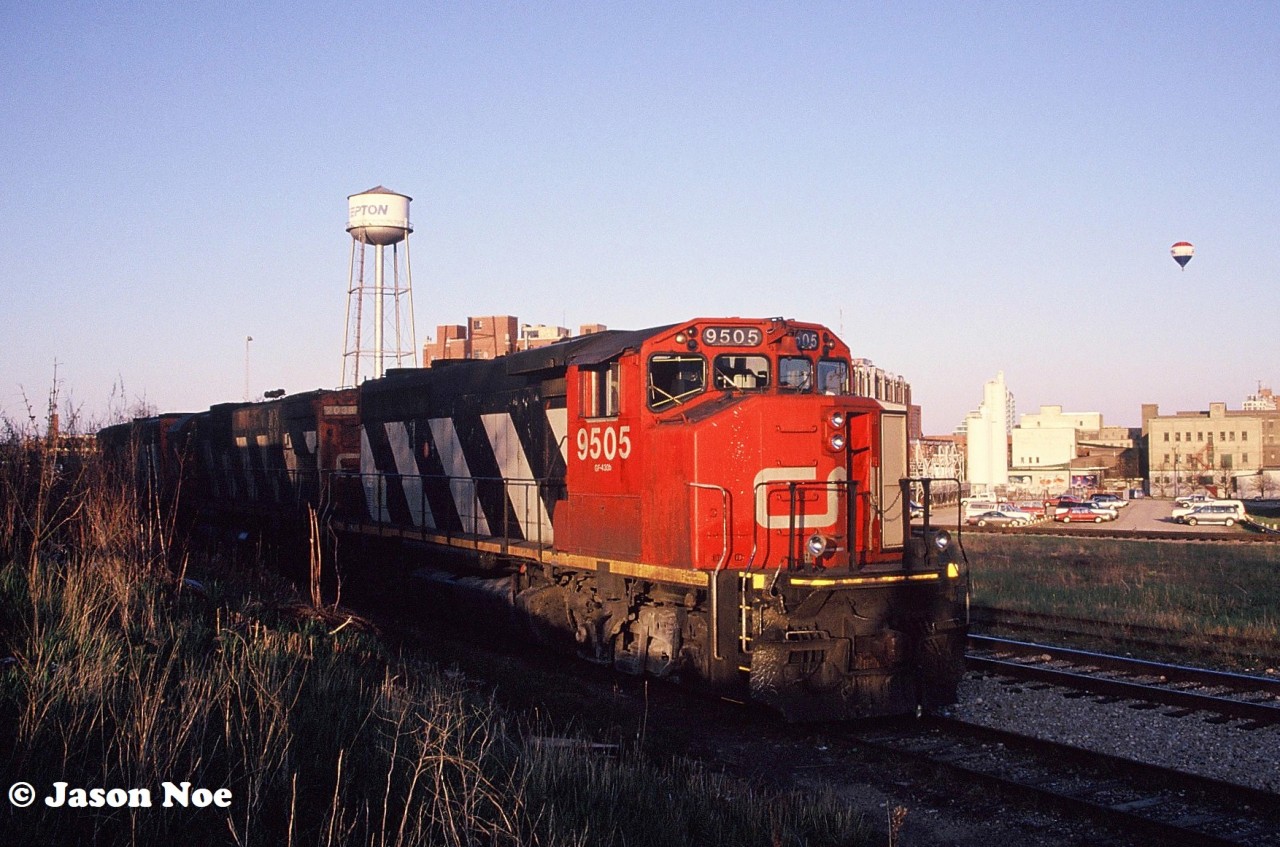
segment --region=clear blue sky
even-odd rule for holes
[[[113,397],[180,412],[243,396],[245,336],[252,335],[252,390],[329,388],[340,381],[347,275],[346,196],[380,184],[412,196],[414,301],[419,341],[470,314],[513,313],[526,322],[635,328],[706,314],[781,315],[830,323],[859,354],[910,380],[928,433],[947,433],[981,400],[983,383],[1002,369],[1022,413],[1046,404],[1103,412],[1107,424],[1137,425],[1142,401],[1168,412],[1239,402],[1262,381],[1280,390],[1280,4],[1272,2],[1122,3],[272,3],[4,3],[0,8],[0,209],[7,235],[0,258],[6,343],[0,362],[0,415],[25,419],[24,395],[42,412],[57,361],[62,391],[88,417],[102,415]],[[1198,252],[1184,273],[1170,258],[1169,245],[1185,238]]]

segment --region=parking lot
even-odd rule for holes
[[[1196,534],[1215,533],[1236,533],[1244,531],[1237,527],[1229,527],[1203,524],[1194,527],[1177,522],[1170,517],[1174,504],[1172,500],[1160,499],[1137,499],[1129,501],[1129,505],[1119,510],[1117,520],[1102,525],[1118,530],[1133,531],[1183,531]]]
[[[1230,534],[1246,532],[1238,526],[1229,527],[1203,524],[1194,527],[1172,520],[1171,513],[1175,503],[1169,499],[1140,498],[1129,501],[1126,506],[1118,510],[1117,520],[1100,523],[1063,523],[1046,520],[1039,523],[1052,523],[1055,528],[1067,530],[1081,528],[1136,532],[1182,532],[1199,535],[1219,533]],[[930,519],[937,525],[956,525],[957,511],[955,504],[936,508]]]

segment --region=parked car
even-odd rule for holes
[[[984,526],[1020,526],[1028,524],[1032,520],[1033,516],[1025,512],[1014,510],[993,510],[969,516],[966,521],[969,525]]]
[[[1117,509],[1127,506],[1128,502],[1117,494],[1106,492],[1095,493],[1089,498],[1091,503]]]
[[[1039,500],[1025,500],[1014,503],[1016,510],[1030,514],[1034,517],[1044,515],[1046,511],[1046,502]]]
[[[1098,523],[1116,519],[1118,513],[1114,510],[1086,504],[1065,507],[1060,506],[1055,509],[1055,520],[1062,522],[1093,522]]]
[[[1224,502],[1204,504],[1194,507],[1187,513],[1177,518],[1181,522],[1194,526],[1201,524],[1220,524],[1228,527],[1232,526],[1244,516],[1243,504],[1237,508],[1238,501],[1230,502]]]
[[[1100,514],[1104,520],[1114,520],[1118,515],[1118,511],[1110,507],[1086,501],[1079,502],[1064,502],[1052,508],[1052,515],[1056,518],[1060,515],[1072,509],[1090,509]]]
[[[1060,506],[1081,505],[1084,503],[1083,499],[1075,495],[1065,493],[1050,498],[1046,501],[1049,505],[1055,507]]]
[[[1197,505],[1215,502],[1217,501],[1217,497],[1203,493],[1197,493],[1176,498],[1174,503],[1178,506],[1186,506]]]
[[[1246,514],[1243,501],[1234,500],[1215,500],[1207,502],[1193,503],[1183,506],[1175,506],[1171,513],[1171,518],[1180,522],[1194,511],[1206,506],[1226,506],[1236,510],[1238,520]]]

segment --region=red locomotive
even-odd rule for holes
[[[851,394],[848,347],[822,325],[779,319],[714,318],[637,331],[608,331],[494,359],[438,362],[431,368],[398,370],[353,389],[295,395],[264,403],[227,405],[171,421],[168,442],[195,444],[194,498],[206,515],[286,519],[298,505],[312,504],[337,532],[465,553],[468,568],[500,588],[537,636],[624,671],[665,677],[773,707],[792,720],[821,720],[916,712],[953,703],[962,671],[968,587],[963,559],[945,532],[912,530],[909,513],[906,408]]]

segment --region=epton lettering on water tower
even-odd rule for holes
[[[408,236],[412,231],[409,212],[410,197],[379,186],[348,197],[348,231],[352,239],[342,383],[344,387],[356,386],[364,379],[382,377],[388,367],[417,366],[417,348],[413,314]],[[390,264],[390,280],[386,271]]]

